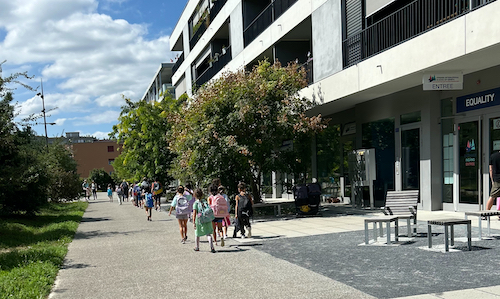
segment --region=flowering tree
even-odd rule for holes
[[[172,173],[175,178],[191,178],[206,184],[214,178],[219,177],[233,192],[238,181],[250,183],[255,200],[260,201],[260,183],[262,174],[273,171],[296,173],[303,167],[299,151],[305,147],[296,146],[298,142],[309,144],[309,137],[325,128],[327,123],[321,116],[307,117],[305,112],[314,105],[312,101],[298,97],[298,91],[307,86],[305,70],[293,64],[283,68],[278,62],[272,65],[267,61],[263,61],[250,72],[242,71],[225,73],[219,78],[208,83],[200,88],[193,99],[178,113],[169,114],[173,127],[169,134],[171,150],[177,154]],[[284,149],[283,142],[289,142],[295,145]]]

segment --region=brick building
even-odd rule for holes
[[[77,170],[79,175],[84,178],[88,177],[91,170],[103,168],[110,175],[114,170],[112,163],[116,157],[120,154],[120,145],[114,140],[94,140],[93,142],[77,143],[72,143],[71,146],[74,157],[78,164]]]

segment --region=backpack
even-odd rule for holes
[[[243,195],[239,194],[237,195],[239,198],[238,205],[238,209],[237,213],[246,215],[250,217],[254,214],[253,213],[252,203],[248,195]]]
[[[210,195],[211,207],[214,212],[214,216],[218,218],[223,218],[229,215],[227,202],[223,196],[219,194],[215,195]]]
[[[189,205],[189,201],[183,196],[181,196],[177,198],[176,210],[176,214],[179,215],[188,215],[190,212]]]
[[[213,222],[211,221],[215,219],[215,217],[213,211],[209,205],[204,203],[200,201],[200,203],[198,206],[198,210],[202,209],[201,210],[197,215],[197,219],[201,224]]]
[[[308,190],[308,194],[314,196],[321,195],[322,191],[321,192],[321,187],[319,183],[309,183],[311,184],[307,184]]]
[[[295,199],[308,199],[308,189],[306,185],[296,185],[298,186],[294,186],[293,190]]]
[[[163,191],[160,184],[158,183],[153,183],[153,191],[155,195],[161,194]]]

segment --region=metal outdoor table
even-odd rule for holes
[[[500,215],[500,211],[490,210],[481,210],[479,211],[469,211],[465,212],[465,219],[468,219],[468,216],[477,216],[478,218],[479,238],[480,239],[482,239],[482,217],[485,217],[487,221],[487,228],[488,236],[491,236],[490,222],[490,218],[491,216]]]
[[[448,227],[450,227],[450,240],[451,246],[454,246],[454,225],[459,225],[463,224],[467,225],[467,229],[468,249],[470,252],[471,248],[471,220],[463,219],[444,219],[440,220],[428,220],[428,247],[432,249],[432,228],[431,230],[432,225],[437,225],[444,226],[445,251],[449,253],[449,238]]]
[[[393,222],[395,223],[395,241],[398,241],[398,216],[381,216],[374,218],[368,218],[364,219],[365,229],[365,244],[369,244],[368,229],[368,225],[370,222],[374,224],[373,225],[374,241],[376,242],[378,238],[377,227],[377,223],[379,223],[380,229],[380,236],[384,237],[383,236],[383,226],[382,228],[383,223],[386,223],[387,245],[390,245],[391,243],[390,223]]]

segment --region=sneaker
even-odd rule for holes
[[[250,226],[248,229],[248,236],[249,238],[252,237],[251,230]]]
[[[242,239],[246,238],[245,235],[242,235],[241,238]]]
[[[185,239],[182,239],[181,242],[183,244],[185,244]]]
[[[212,253],[216,253],[216,251],[213,247],[211,250]]]
[[[221,247],[224,247],[225,244],[224,239],[221,239]]]
[[[188,238],[187,234],[184,239],[186,242]]]
[[[224,235],[223,239],[226,240],[227,239],[227,235]]]
[[[199,251],[199,248],[195,248],[192,250],[196,251]]]

